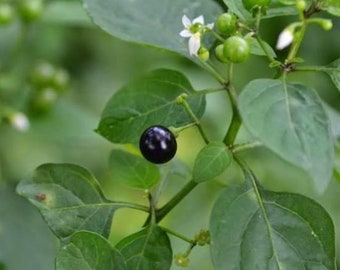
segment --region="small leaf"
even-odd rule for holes
[[[321,2],[322,4],[322,9],[326,10],[326,11],[335,16],[336,16],[340,17],[340,1],[338,0],[326,0]]]
[[[295,84],[283,84],[281,80],[259,79],[250,82],[244,89],[239,98],[239,106],[241,115],[245,125],[250,132],[254,136],[266,146],[284,159],[293,164],[302,168],[309,173],[313,180],[317,191],[321,193],[325,190],[332,176],[334,153],[330,125],[320,99],[315,92],[303,85]]]
[[[188,96],[188,102],[191,108],[197,117],[201,117],[205,109],[205,97],[200,95],[193,96],[196,92],[194,91],[187,78],[182,74],[176,71],[163,69],[159,69],[151,72],[142,77],[131,82],[119,90],[108,102],[104,110],[98,127],[97,132],[110,141],[116,143],[137,143],[143,131],[150,126],[157,124],[165,126],[181,126],[194,122],[182,106],[176,103],[176,98],[185,92]]]
[[[126,261],[127,262],[128,270],[165,270],[170,269],[172,261],[172,251],[169,238],[165,232],[159,227],[155,225],[150,225],[144,229],[123,239],[122,241],[118,243],[116,247],[120,250]]]
[[[251,38],[246,40],[250,42],[251,54],[262,56],[266,56],[266,54],[263,49],[260,45],[258,41],[254,38]],[[262,41],[264,45],[264,46],[267,51],[269,55],[270,56],[274,58],[276,57],[276,54],[270,45],[264,41]]]
[[[110,155],[109,164],[112,177],[114,181],[120,181],[129,186],[132,187],[144,189],[148,189],[152,187],[157,184],[160,179],[160,174],[159,170],[157,166],[145,160],[143,157],[120,150],[113,150]]]
[[[195,161],[193,171],[193,177],[194,181],[198,183],[213,179],[222,173],[230,164],[232,160],[232,154],[226,146],[226,145],[221,142],[212,142],[205,146],[198,154]]]
[[[110,34],[123,40],[154,46],[176,52],[192,59],[189,55],[188,46],[188,40],[181,37],[179,34],[184,27],[182,24],[182,16],[186,14],[190,19],[194,19],[200,15],[204,15],[205,23],[215,22],[216,14],[221,14],[223,11],[220,6],[213,1],[188,0],[184,1],[180,0],[149,0],[137,1],[115,0],[82,0],[84,7],[97,25]]]
[[[34,205],[38,208],[47,223],[57,237],[62,238],[70,236],[80,230],[86,230],[98,233],[105,237],[109,236],[112,218],[114,211],[119,207],[112,203],[108,203],[104,196],[99,184],[92,174],[85,169],[76,165],[66,164],[45,164],[38,167],[34,173],[32,179],[20,182],[17,188],[17,192],[28,199]]]
[[[56,270],[97,270],[101,269],[110,270],[127,270],[127,267],[123,257],[118,250],[112,248],[109,242],[104,238],[97,234],[85,231],[81,231],[72,236],[69,243],[61,247],[56,258]]]
[[[277,0],[272,0],[271,3],[262,18],[269,18],[278,16],[293,15],[298,13],[294,7],[287,6],[281,3]],[[229,12],[232,12],[236,14],[241,20],[246,21],[250,19],[252,19],[252,14],[247,10],[245,8],[243,4],[242,0],[223,0],[226,5],[228,6],[229,10]]]
[[[331,78],[334,84],[339,91],[340,91],[340,58],[331,63],[326,67],[325,71]]]
[[[277,193],[255,188],[250,183],[249,175],[244,185],[227,188],[217,200],[213,208],[210,221],[211,251],[213,262],[217,270],[242,269],[284,269],[288,270],[307,269],[313,269],[324,270],[335,269],[335,241],[334,226],[328,213],[318,204],[314,201],[301,195],[288,193]]]

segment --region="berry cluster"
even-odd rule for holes
[[[14,3],[11,1],[0,2],[0,25],[7,25],[13,22],[17,16],[21,20],[26,23],[34,22],[40,18],[43,12],[44,0],[22,0]]]

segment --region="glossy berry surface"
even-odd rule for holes
[[[157,126],[152,126],[145,130],[141,136],[139,144],[140,150],[143,156],[149,161],[153,163],[159,164],[167,162],[173,158],[176,153],[177,149],[177,143],[175,138],[171,131],[164,126],[156,125]]]
[[[235,33],[237,24],[237,19],[235,15],[228,13],[224,13],[217,18],[216,22],[216,26],[217,30],[223,34],[229,35]]]
[[[250,54],[250,47],[246,40],[244,38],[236,36],[232,36],[225,41],[223,50],[225,58],[229,60],[230,62],[235,63],[240,63],[246,61]]]

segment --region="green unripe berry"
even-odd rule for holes
[[[223,52],[226,59],[233,63],[240,63],[246,61],[250,54],[250,47],[248,43],[244,38],[236,36],[232,36],[226,40],[223,46]]]
[[[215,48],[215,52],[216,58],[220,61],[224,63],[229,63],[228,59],[225,57],[224,52],[224,46],[225,45],[221,44],[219,45]]]
[[[48,112],[56,102],[58,97],[56,90],[52,88],[45,88],[40,91],[36,93],[35,94],[31,103],[31,106],[34,111],[39,113]]]
[[[12,22],[14,17],[14,10],[12,6],[10,4],[6,3],[0,3],[0,25],[4,25],[8,24]]]
[[[60,68],[56,70],[55,71],[52,78],[51,79],[51,85],[57,90],[61,91],[65,90],[69,83],[70,78],[69,73],[65,70]]]
[[[306,8],[307,5],[305,1],[303,0],[297,0],[296,5],[297,10],[301,12],[303,12]]]
[[[41,14],[42,16],[43,9],[44,3],[43,5],[43,0],[21,0],[18,6],[19,12],[23,21],[28,22],[33,22],[40,18]]]
[[[56,71],[54,67],[54,66],[47,62],[39,62],[34,68],[31,74],[31,80],[35,87],[40,88],[46,86],[50,86],[55,78]]]
[[[198,52],[198,56],[200,60],[205,62],[206,61],[209,59],[210,54],[209,52],[205,47],[201,46]]]
[[[323,29],[327,31],[331,29],[332,29],[333,25],[331,20],[327,19],[323,19],[321,25]]]
[[[269,5],[271,2],[271,0],[242,0],[242,2],[245,8],[249,11],[256,7],[260,7],[262,9],[266,9]]]
[[[216,23],[216,27],[219,32],[223,34],[230,35],[235,33],[237,24],[237,19],[235,15],[233,14],[228,13],[224,13],[217,18]]]
[[[189,264],[189,258],[186,256],[182,254],[176,254],[174,257],[175,264],[178,266],[183,267],[187,267]]]

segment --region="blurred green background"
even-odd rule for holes
[[[22,110],[22,104],[29,94],[29,72],[41,59],[68,71],[71,79],[69,88],[47,113],[30,115],[31,126],[27,132],[20,132],[4,122],[0,126],[0,269],[13,270],[54,269],[54,258],[59,244],[43,221],[37,210],[26,201],[15,194],[15,185],[22,179],[29,177],[35,168],[42,163],[57,162],[76,163],[91,170],[102,184],[108,198],[145,203],[146,199],[142,191],[131,190],[120,185],[109,177],[107,165],[109,153],[115,146],[93,132],[99,121],[101,112],[110,96],[128,81],[150,70],[160,67],[172,68],[182,71],[190,80],[196,90],[217,86],[216,81],[201,69],[186,59],[165,51],[123,42],[106,34],[90,22],[79,1],[49,1],[42,18],[28,29],[27,36],[9,72],[5,69],[0,70],[0,102],[7,102]],[[340,182],[334,179],[323,196],[317,195],[305,173],[281,160],[269,151],[260,148],[243,154],[265,187],[270,190],[297,192],[313,198],[323,205],[333,218],[338,236],[340,232]],[[208,227],[209,213],[213,202],[223,187],[242,181],[237,167],[233,166],[216,180],[201,185],[191,194],[164,220],[161,224],[192,238],[200,229]],[[327,33],[317,26],[310,26],[299,55],[310,65],[324,65],[340,57],[340,19],[333,19],[333,30]],[[207,111],[201,122],[211,139],[221,140],[230,122],[230,107],[223,92],[208,97]],[[291,76],[292,80],[302,82],[316,89],[324,100],[334,109],[340,111],[340,95],[326,74],[299,73]],[[238,91],[252,78],[273,76],[273,71],[269,69],[264,58],[252,56],[248,63],[235,66],[235,84]],[[139,229],[146,216],[130,210],[120,210],[114,218],[111,239],[113,243]],[[177,157],[190,169],[195,156],[204,144],[194,128],[180,134],[178,141],[179,149]],[[8,60],[20,34],[19,21],[0,27],[0,67]],[[279,33],[288,22],[293,20],[290,16],[263,22],[262,35],[273,47]],[[198,247],[191,253],[189,269],[212,269],[208,247]],[[169,182],[163,202],[178,190],[185,182],[182,177]],[[171,237],[174,253],[185,252],[187,244]],[[238,141],[244,141],[247,137],[246,131],[242,130]],[[338,120],[333,128],[339,130],[340,124]],[[278,57],[284,58],[286,50]],[[339,245],[340,237],[336,237]],[[172,269],[180,269],[174,265]]]

